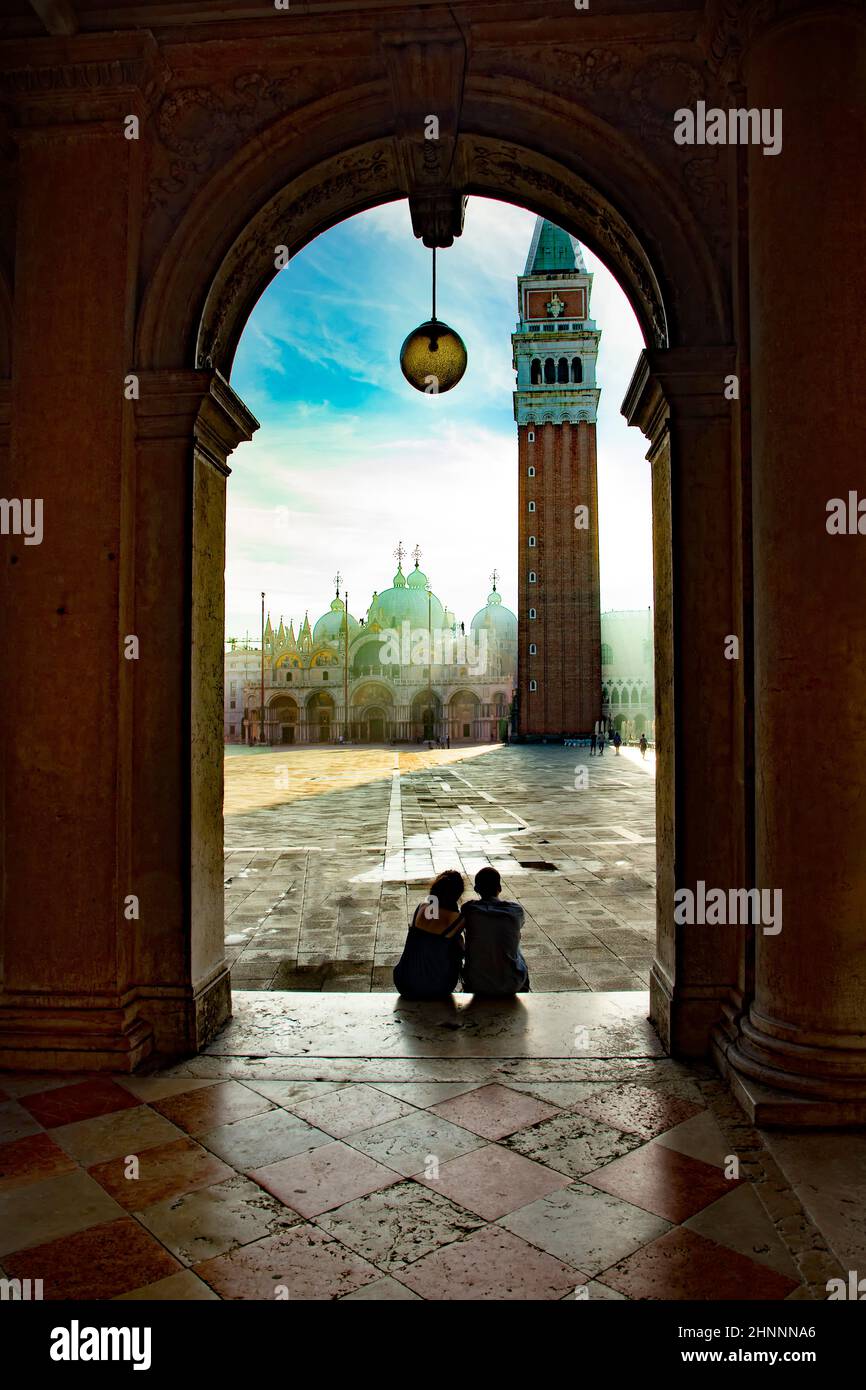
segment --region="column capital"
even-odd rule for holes
[[[142,441],[192,439],[209,460],[224,472],[227,457],[240,443],[249,441],[260,424],[217,369],[181,370],[147,371],[138,373],[139,397],[135,404],[137,437]]]
[[[153,35],[148,31],[122,33],[79,35],[69,38],[47,38],[38,42],[14,40],[0,43],[0,103],[12,112],[19,139],[29,129],[65,128],[103,122],[115,122],[131,111],[151,108],[159,99],[168,77],[168,68]]]
[[[637,426],[651,442],[653,450],[660,444],[670,420],[726,418],[730,415],[730,400],[725,395],[725,379],[734,372],[736,349],[733,345],[712,345],[699,347],[645,348],[641,353],[621,407],[621,412],[629,425]]]

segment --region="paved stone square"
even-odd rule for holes
[[[441,869],[460,868],[470,893],[474,872],[488,863],[500,869],[504,896],[521,902],[527,914],[523,942],[534,991],[646,989],[655,927],[654,765],[651,753],[644,762],[636,749],[590,757],[588,749],[494,744],[445,749],[369,747],[227,749],[225,785],[226,841],[226,940],[235,989],[393,990],[391,973],[402,948],[411,912]]]

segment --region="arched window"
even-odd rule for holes
[[[640,703],[640,697],[637,688],[633,686],[631,693],[631,701],[634,705]]]
[[[527,435],[527,439],[529,443],[535,443],[535,434],[534,430],[529,430]],[[531,473],[534,473],[534,470],[530,470]]]
[[[537,691],[537,681],[533,678],[529,683],[529,689],[531,693]]]
[[[571,381],[574,383],[579,383],[583,381],[582,364],[582,360],[578,357],[571,359]]]
[[[613,660],[612,647],[607,643],[601,643],[601,663],[603,666],[612,664]]]
[[[563,357],[558,360],[557,379],[559,383],[567,383],[569,379],[569,368],[568,359]]]
[[[537,654],[537,646],[535,643],[531,643],[529,647],[529,655],[533,656]]]
[[[535,535],[530,535],[528,541],[529,547],[535,547],[537,543]]]
[[[528,510],[532,513],[536,511],[536,503],[533,501],[529,501],[528,506]]]
[[[528,477],[536,477],[536,471],[535,467],[530,465],[528,469]]]
[[[537,616],[537,610],[534,608],[530,608],[528,612],[528,616],[530,620],[535,620]]]
[[[553,358],[546,358],[544,366],[544,380],[546,384],[554,384],[556,380],[556,366]]]
[[[528,582],[531,584],[535,584],[537,581],[536,572],[530,570],[528,577]]]
[[[541,383],[542,376],[540,359],[534,357],[531,361],[530,374],[530,380],[533,385]]]

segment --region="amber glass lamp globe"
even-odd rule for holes
[[[452,389],[462,378],[467,366],[467,350],[459,334],[443,322],[434,318],[418,327],[407,336],[400,351],[400,365],[405,378],[418,391],[428,394],[438,394]]]

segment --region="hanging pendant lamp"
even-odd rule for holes
[[[463,377],[467,364],[467,349],[458,333],[436,317],[436,251],[434,247],[432,266],[432,315],[430,320],[420,325],[407,336],[400,351],[400,365],[406,380],[417,390],[426,394],[438,394],[452,389]]]

